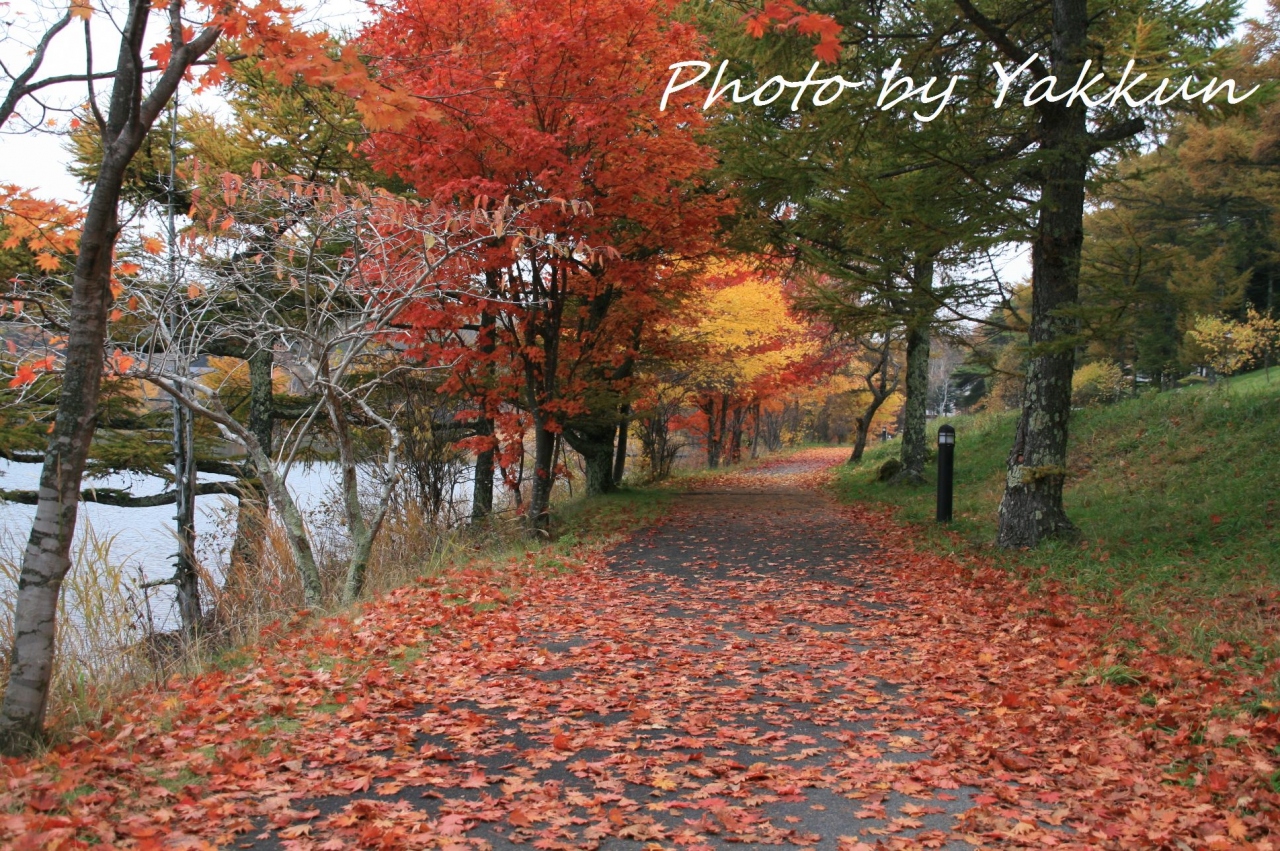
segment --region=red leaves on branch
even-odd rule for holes
[[[531,206],[512,239],[493,239],[456,266],[449,298],[426,299],[403,317],[413,328],[411,353],[452,371],[444,389],[469,397],[469,407],[495,422],[503,445],[513,457],[527,427],[556,433],[568,418],[587,412],[586,398],[625,391],[632,371],[624,367],[687,278],[671,271],[674,260],[706,251],[725,202],[706,188],[704,175],[713,164],[712,152],[696,138],[704,123],[700,111],[657,111],[666,68],[704,47],[693,26],[677,21],[670,0],[537,0],[516,4],[485,0],[433,0],[393,4],[361,37],[361,47],[374,58],[379,78],[414,95],[420,107],[407,128],[374,134],[365,149],[370,162],[442,203],[501,198]]]
[[[821,61],[834,64],[839,61],[842,48],[839,37],[843,27],[830,16],[825,14],[812,12],[793,0],[770,0],[759,13],[744,16],[743,21],[748,34],[756,38],[761,38],[771,31],[784,31],[793,28],[798,34],[818,37],[813,49],[814,55]]]
[[[149,53],[149,57],[156,62],[161,69],[168,67],[172,54],[173,47],[171,43],[167,42],[162,42],[152,47]]]
[[[54,355],[44,357],[19,364],[15,372],[15,376],[8,383],[9,388],[18,388],[35,382],[39,374],[55,369],[56,359]]]
[[[15,388],[27,385],[32,383],[36,380],[37,376],[35,369],[29,364],[22,364],[17,369],[14,377],[8,383],[8,388]]]
[[[71,204],[37,198],[27,191],[13,185],[0,185],[0,220],[8,234],[2,248],[11,249],[23,246],[34,253],[37,266],[42,272],[53,273],[62,268],[65,258],[73,256],[77,248],[80,234],[79,228],[83,220],[83,210]]]
[[[131,369],[135,362],[134,358],[124,353],[118,348],[107,358],[106,365],[107,372],[117,375],[125,375]]]

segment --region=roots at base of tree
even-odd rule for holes
[[[28,730],[10,729],[0,727],[0,756],[15,758],[27,757],[36,753],[44,746],[46,741],[37,726],[35,735]]]
[[[1080,535],[1079,529],[1070,521],[1060,504],[1047,495],[1025,485],[1006,490],[999,509],[999,530],[997,540],[998,546],[1006,549],[1033,548],[1045,540],[1077,540]]]
[[[926,484],[928,479],[920,472],[903,469],[888,479],[888,483],[892,486],[916,486]]]

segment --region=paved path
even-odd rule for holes
[[[295,810],[318,809],[307,833],[291,843],[272,831],[240,844],[254,849],[358,842],[357,828],[381,815],[391,823],[448,826],[460,847],[528,848],[711,848],[767,845],[842,849],[884,841],[892,847],[970,847],[957,839],[955,815],[970,808],[975,790],[932,760],[936,706],[916,701],[917,684],[873,675],[896,650],[882,638],[894,617],[892,569],[877,558],[874,542],[824,497],[797,481],[831,463],[830,453],[817,453],[710,483],[677,498],[668,519],[609,551],[607,569],[562,583],[556,597],[517,607],[512,618],[497,618],[486,636],[489,661],[478,667],[461,653],[443,649],[423,664],[452,674],[450,698],[409,712],[397,743],[381,751],[390,758],[416,754],[422,766],[400,789],[292,803]]]

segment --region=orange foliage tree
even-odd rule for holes
[[[473,395],[482,451],[494,449],[493,421],[502,411],[520,407],[533,431],[534,474],[528,511],[534,533],[546,533],[557,445],[563,434],[587,459],[589,490],[607,490],[622,393],[631,373],[638,333],[659,310],[678,278],[657,274],[670,257],[700,252],[724,206],[703,187],[700,175],[713,164],[711,153],[696,137],[703,118],[696,108],[657,109],[667,66],[699,52],[699,37],[691,26],[672,20],[672,0],[539,0],[518,4],[481,0],[432,0],[394,3],[361,39],[385,79],[412,92],[425,105],[405,131],[375,133],[367,150],[374,165],[405,180],[426,197],[465,203],[473,197],[509,197],[519,204],[560,197],[568,206],[547,205],[532,213],[531,223],[546,239],[495,239],[465,274],[483,275],[488,291],[485,297],[424,302],[422,312],[445,311],[451,318],[421,316],[424,327],[452,324],[468,332],[460,339],[483,354],[457,360],[475,375],[466,384]],[[683,105],[690,108],[699,95],[686,89]]]

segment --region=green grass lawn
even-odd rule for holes
[[[1081,410],[1073,413],[1066,507],[1082,534],[1079,542],[1051,542],[1033,551],[1006,553],[993,547],[1006,458],[1016,423],[1016,412],[950,418],[957,431],[954,522],[945,529],[934,524],[934,484],[913,488],[887,486],[874,480],[877,467],[900,450],[897,440],[875,447],[859,466],[842,470],[835,485],[841,498],[901,505],[900,520],[920,525],[929,544],[959,553],[982,551],[1007,567],[1059,580],[1086,599],[1119,595],[1130,610],[1147,621],[1170,644],[1207,655],[1222,640],[1243,645],[1259,661],[1280,652],[1276,620],[1280,613],[1280,401],[1280,369],[1273,369],[1270,382],[1261,371],[1217,384],[1146,395],[1105,407]],[[930,439],[934,440],[939,421],[931,424]]]

